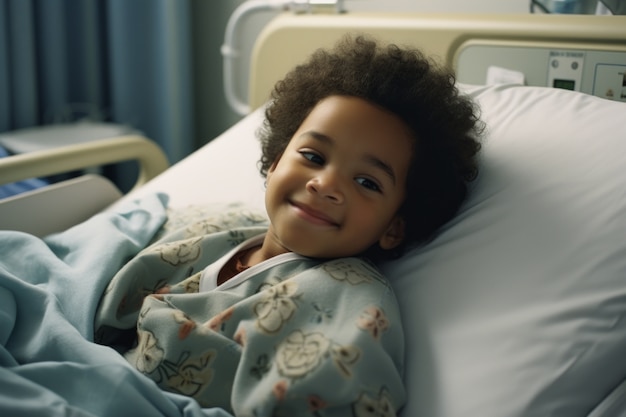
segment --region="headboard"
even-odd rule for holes
[[[459,56],[469,47],[484,44],[515,47],[524,46],[557,49],[565,48],[588,51],[606,51],[619,54],[610,58],[626,67],[626,16],[515,14],[471,14],[428,14],[406,13],[401,14],[381,13],[349,13],[342,14],[301,14],[283,13],[269,23],[257,39],[252,54],[249,91],[249,102],[252,110],[266,102],[273,86],[288,70],[305,59],[314,49],[331,46],[346,32],[365,32],[385,41],[417,46],[427,54],[458,71]],[[464,79],[462,74],[457,74],[460,82],[477,83],[472,79]]]

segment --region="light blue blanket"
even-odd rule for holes
[[[220,417],[229,415],[220,409],[202,409],[189,398],[161,391],[153,382],[133,369],[125,359],[112,349],[92,342],[94,315],[102,292],[115,273],[132,257],[146,246],[166,219],[166,198],[154,195],[119,208],[115,212],[103,213],[65,232],[42,239],[19,232],[0,231],[0,416],[112,416],[201,416]]]

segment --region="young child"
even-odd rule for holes
[[[155,380],[161,388],[194,397],[204,407],[219,407],[236,416],[394,416],[406,400],[402,379],[404,354],[403,333],[398,306],[389,284],[371,263],[398,257],[405,248],[430,239],[438,228],[453,216],[467,193],[467,183],[477,175],[479,121],[472,103],[455,89],[453,76],[431,64],[418,50],[380,45],[366,38],[346,38],[332,50],[319,50],[276,85],[266,111],[266,121],[260,134],[262,143],[261,173],[266,176],[266,205],[268,218],[244,212],[222,214],[168,234],[134,258],[114,277],[99,307],[96,324],[99,342],[110,344],[126,330],[138,335],[134,341],[118,347],[138,370]]]

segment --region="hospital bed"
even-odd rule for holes
[[[626,141],[626,17],[531,15],[490,15],[355,14],[350,12],[340,15],[280,15],[263,30],[253,51],[249,92],[250,114],[212,142],[122,197],[115,195],[92,210],[113,211],[160,191],[168,194],[170,212],[191,206],[203,208],[239,203],[263,213],[263,180],[256,169],[260,151],[254,133],[263,120],[263,105],[274,82],[317,47],[332,45],[344,32],[365,32],[396,43],[416,45],[456,71],[460,89],[478,102],[486,128],[481,159],[481,172],[459,214],[441,229],[435,240],[382,267],[396,291],[402,310],[406,335],[405,376],[409,399],[400,416],[484,417],[579,416],[597,417],[626,416]],[[133,391],[135,416],[157,411],[165,415],[202,415],[196,404],[179,397],[156,394],[126,375],[115,390],[108,387],[101,389],[110,411],[121,391]],[[74,398],[50,381],[33,377],[28,391],[15,390],[17,396],[49,390],[64,398]],[[515,72],[515,80],[488,79],[489,67]],[[555,58],[569,68],[569,74],[554,73]],[[18,180],[3,166],[0,160],[0,179]],[[21,379],[30,377],[16,365],[3,369],[3,375],[14,369]],[[23,178],[51,173],[37,170],[19,175]],[[167,167],[158,161],[149,178]],[[84,193],[64,201],[83,201]],[[1,256],[21,256],[18,250]],[[0,393],[0,404],[9,401]],[[75,409],[85,405],[77,399]],[[6,331],[1,340],[11,340]],[[99,162],[90,158],[86,166]]]

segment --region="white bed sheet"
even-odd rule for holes
[[[259,108],[203,147],[170,168],[133,193],[124,197],[120,202],[150,193],[164,192],[170,196],[169,208],[181,208],[191,205],[223,204],[240,203],[264,212],[264,179],[259,172],[258,163],[260,156],[260,143],[257,139],[256,132],[263,120],[263,108]]]

